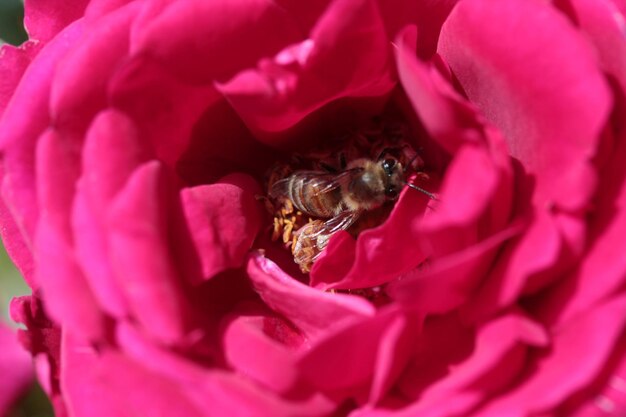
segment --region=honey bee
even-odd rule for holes
[[[380,207],[387,202],[396,200],[404,186],[416,189],[432,199],[436,199],[435,195],[407,181],[407,168],[412,164],[409,160],[404,167],[399,159],[383,151],[377,160],[369,158],[359,158],[352,161],[340,172],[332,172],[301,170],[271,184],[269,191],[270,198],[275,200],[290,201],[297,210],[315,219],[304,225],[295,232],[292,250],[295,262],[299,264],[303,271],[307,272],[336,232],[350,228],[364,213]]]

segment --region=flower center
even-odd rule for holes
[[[314,264],[326,248],[332,236],[341,230],[346,231],[356,238],[362,230],[380,225],[387,218],[410,174],[417,173],[426,178],[422,170],[424,163],[411,144],[408,127],[404,123],[375,121],[363,128],[333,140],[328,144],[303,155],[294,155],[289,163],[278,163],[270,169],[267,178],[267,206],[273,217],[272,241],[281,241],[285,249],[289,250],[302,272],[309,273]]]

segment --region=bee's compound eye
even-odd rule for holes
[[[398,190],[393,186],[388,186],[385,190],[385,196],[389,199],[395,199],[398,195]]]
[[[396,160],[394,159],[388,158],[383,161],[382,166],[384,170],[387,175],[391,175],[394,167],[395,167],[396,164]]]

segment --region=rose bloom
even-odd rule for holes
[[[25,325],[20,338],[35,358],[40,381],[59,416],[259,416],[409,417],[414,416],[617,416],[626,414],[626,30],[624,0],[322,0],[40,1],[26,2],[26,23],[31,39],[20,47],[2,47],[0,80],[1,232],[9,251],[33,291],[10,305],[13,319]],[[437,194],[436,202],[411,189],[403,190],[387,219],[354,238],[344,230],[335,234],[310,274],[300,273],[289,251],[270,239],[272,220],[263,203],[264,177],[274,163],[364,127],[373,118],[400,120],[411,129],[411,145],[419,152],[429,176],[418,184]]]
[[[3,321],[0,321],[0,416],[13,416],[9,413],[12,407],[20,398],[30,386],[34,378],[32,360],[22,346],[19,344],[14,331],[7,326]]]

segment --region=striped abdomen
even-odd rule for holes
[[[272,189],[272,195],[278,196],[282,195],[290,199],[296,208],[312,217],[327,218],[333,217],[344,209],[341,192],[341,188],[339,183],[334,181],[335,176],[309,172],[304,171],[295,173],[289,177],[275,183]]]

